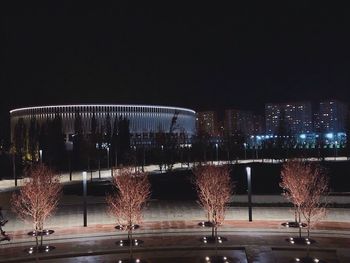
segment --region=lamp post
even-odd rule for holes
[[[107,148],[107,169],[109,169],[109,147],[107,146],[106,150]]]
[[[133,146],[134,154],[134,159],[135,171],[136,173],[138,165],[137,158],[137,149],[135,145]]]
[[[161,146],[161,171],[162,173],[162,169],[164,160],[163,148],[164,148],[162,144]]]
[[[245,143],[243,143],[244,147],[244,159],[247,159],[246,146],[248,145]]]
[[[87,173],[85,170],[83,173],[83,226],[86,227],[87,227]]]
[[[216,161],[218,165],[218,143],[215,144],[216,150]]]
[[[144,172],[144,168],[146,160],[146,154],[145,145],[143,145],[143,157],[142,168],[142,172]]]
[[[251,167],[246,167],[247,178],[248,192],[248,212],[249,220],[251,223],[252,219],[252,196],[251,179]]]
[[[39,150],[39,155],[40,163],[42,163],[42,149]]]
[[[338,143],[336,140],[334,145],[335,151],[335,156],[334,158],[336,161],[337,157],[337,147]]]

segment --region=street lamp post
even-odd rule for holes
[[[335,151],[335,161],[337,158],[337,147],[338,143],[336,140],[334,145]]]
[[[134,159],[135,171],[137,171],[138,164],[137,157],[137,149],[135,145],[133,146],[134,154]]]
[[[162,171],[164,160],[163,148],[164,148],[162,144],[161,147],[161,173]]]
[[[83,173],[83,226],[86,227],[87,227],[87,173],[85,170]]]
[[[245,143],[243,143],[244,147],[244,159],[247,159],[247,155],[246,148],[247,144]]]
[[[142,168],[142,172],[144,172],[144,168],[146,160],[146,154],[145,145],[143,145],[143,157]]]
[[[216,150],[216,161],[218,165],[218,143],[215,144]]]
[[[246,167],[247,178],[248,192],[248,212],[249,220],[251,223],[252,219],[252,195],[251,178],[251,167]]]
[[[40,149],[39,152],[40,163],[42,163],[42,149]]]
[[[109,147],[105,148],[107,149],[107,169],[109,169]]]

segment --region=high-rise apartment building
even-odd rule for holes
[[[258,115],[253,114],[253,112],[249,111],[240,110],[234,109],[225,110],[224,119],[224,123],[225,131],[229,134],[238,134],[240,133],[248,136],[255,135],[263,133],[263,117]]]
[[[266,132],[268,134],[277,134],[277,133],[282,121],[284,122],[285,128],[291,135],[306,134],[311,133],[313,128],[312,121],[312,107],[310,102],[295,102],[291,103],[286,103],[276,104],[270,103],[265,105],[265,110]]]
[[[345,128],[348,111],[348,105],[337,100],[329,100],[325,101],[319,103],[319,109],[315,116],[315,131],[322,133],[334,133],[345,132]]]

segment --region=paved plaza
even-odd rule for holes
[[[293,212],[291,208],[284,206],[287,202],[281,195],[253,195],[253,222],[248,222],[247,195],[236,195],[232,197],[233,204],[227,210],[225,223],[219,230],[220,234],[229,239],[216,250],[212,245],[204,245],[199,241],[201,237],[210,234],[210,229],[198,227],[198,223],[205,219],[205,214],[199,205],[194,201],[150,200],[144,210],[144,221],[139,229],[135,232],[135,236],[145,241],[144,245],[135,249],[135,256],[155,263],[170,262],[202,262],[207,255],[214,255],[229,256],[237,262],[250,263],[268,263],[272,262],[287,263],[297,256],[301,257],[309,253],[316,255],[329,263],[350,263],[350,208],[329,208],[327,215],[315,228],[312,232],[312,236],[318,242],[308,249],[302,246],[292,246],[285,241],[288,236],[297,236],[296,229],[287,229],[281,226],[282,222],[293,220]],[[25,254],[24,249],[34,244],[33,238],[26,234],[32,229],[32,225],[19,220],[10,208],[9,199],[14,188],[12,180],[2,180],[0,184],[0,205],[4,208],[3,214],[9,221],[3,229],[13,238],[10,242],[0,242],[0,262],[28,262],[32,261],[53,262],[118,262],[118,259],[128,257],[128,249],[117,247],[116,240],[125,238],[125,233],[115,230],[115,219],[108,214],[104,196],[87,196],[88,227],[83,227],[83,197],[79,195],[63,195],[58,208],[54,215],[46,223],[44,228],[55,229],[55,234],[45,238],[47,244],[53,245],[57,248],[49,253],[36,257]],[[82,177],[80,172],[75,172],[70,183],[68,174],[63,174],[61,179],[64,184],[81,184]],[[349,196],[330,196],[328,201],[345,206],[350,203]],[[110,169],[101,172],[101,179],[109,179],[111,175]],[[159,172],[158,166],[149,166],[146,171]],[[92,175],[94,181],[100,176],[95,171]]]
[[[205,220],[205,214],[199,205],[193,201],[182,202],[168,201],[150,201],[144,211],[144,222],[159,221],[172,221]],[[81,204],[61,205],[53,216],[47,221],[46,225],[51,228],[62,227],[83,226],[83,216],[82,197]],[[291,209],[287,207],[253,207],[253,220],[262,220],[287,221],[293,219],[293,213]],[[88,225],[103,224],[112,224],[116,221],[107,212],[107,208],[103,198],[99,197],[101,203],[88,204]],[[324,221],[337,222],[350,222],[350,209],[340,208],[330,208]],[[6,226],[6,230],[11,231],[17,231],[31,228],[30,224],[24,223],[16,217],[12,211],[7,209],[3,214],[10,220]],[[248,220],[248,211],[247,207],[229,207],[226,214],[226,220]],[[89,200],[96,202],[96,196]]]

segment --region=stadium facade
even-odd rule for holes
[[[173,132],[178,134],[183,133],[190,137],[194,136],[195,130],[196,113],[193,110],[184,108],[163,106],[141,105],[100,105],[90,104],[86,105],[67,105],[45,106],[31,107],[14,109],[10,111],[11,127],[11,139],[13,139],[15,126],[21,118],[28,128],[31,118],[35,118],[39,125],[43,124],[46,120],[54,119],[57,113],[62,118],[63,131],[67,142],[75,132],[74,125],[76,114],[79,114],[82,120],[84,133],[88,134],[91,129],[91,121],[94,114],[97,121],[98,125],[105,125],[108,114],[112,127],[116,117],[121,117],[129,120],[129,128],[132,136],[140,134],[148,134],[160,132],[169,132],[174,118],[176,116],[176,122],[173,126]]]

